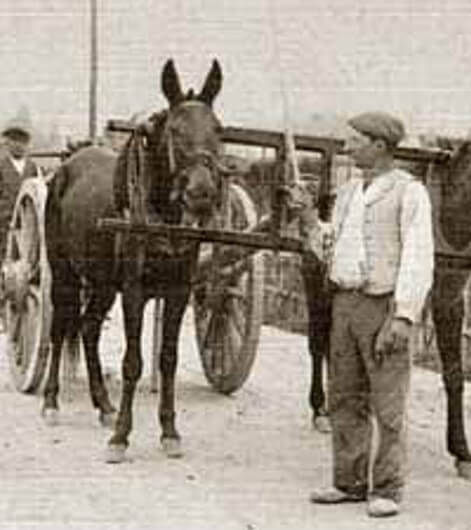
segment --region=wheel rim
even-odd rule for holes
[[[27,392],[36,390],[45,369],[49,339],[49,324],[50,320],[49,295],[50,278],[45,249],[43,218],[45,195],[45,185],[37,179],[24,182],[14,209],[7,245],[6,269],[11,272],[12,286],[6,300],[6,319],[8,352],[12,376],[18,390]]]
[[[261,252],[236,264],[238,269],[230,268],[220,271],[217,282],[219,286],[213,299],[205,298],[205,292],[195,292],[194,304],[197,338],[204,371],[209,382],[218,390],[224,393],[229,393],[239,388],[248,376],[255,357],[261,321],[263,286],[263,271]],[[247,230],[256,223],[257,219],[255,210],[246,192],[234,184],[231,188],[229,224],[230,228],[239,231]],[[205,247],[205,252],[209,252],[209,248]]]

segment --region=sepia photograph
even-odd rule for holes
[[[471,4],[466,0],[72,0],[0,0],[0,530],[447,530],[471,530],[471,396]]]

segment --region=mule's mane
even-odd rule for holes
[[[118,156],[114,178],[114,198],[116,211],[120,214],[126,209],[129,209],[130,205],[129,189],[128,188],[130,171],[141,170],[144,168],[132,168],[132,152],[140,148],[139,143],[142,142],[142,134],[137,126],[135,130],[129,137]],[[163,134],[169,110],[165,109],[151,115],[147,120],[152,126],[151,143],[159,142]],[[149,147],[145,151],[145,173],[160,169],[159,174],[163,168],[155,168],[156,162],[153,157],[149,156]],[[144,178],[144,184],[147,184],[149,178]]]

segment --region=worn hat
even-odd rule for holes
[[[12,133],[19,133],[24,135],[30,139],[32,135],[32,131],[31,124],[23,120],[18,118],[14,118],[6,123],[2,130],[2,136],[8,136]]]
[[[348,121],[348,125],[362,134],[376,138],[380,138],[384,140],[390,145],[394,147],[404,139],[405,135],[405,128],[402,122],[398,119],[384,112],[366,112],[353,117]]]

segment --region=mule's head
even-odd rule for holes
[[[169,103],[169,108],[165,115],[165,119],[156,148],[160,159],[166,161],[166,166],[170,175],[169,202],[178,206],[183,215],[183,221],[188,223],[201,222],[210,217],[219,203],[221,194],[221,181],[223,174],[223,169],[219,163],[221,126],[212,109],[212,103],[222,87],[222,74],[218,61],[214,61],[201,90],[197,95],[191,90],[185,94],[181,88],[178,75],[173,62],[169,60],[164,67],[161,79],[162,90]]]

